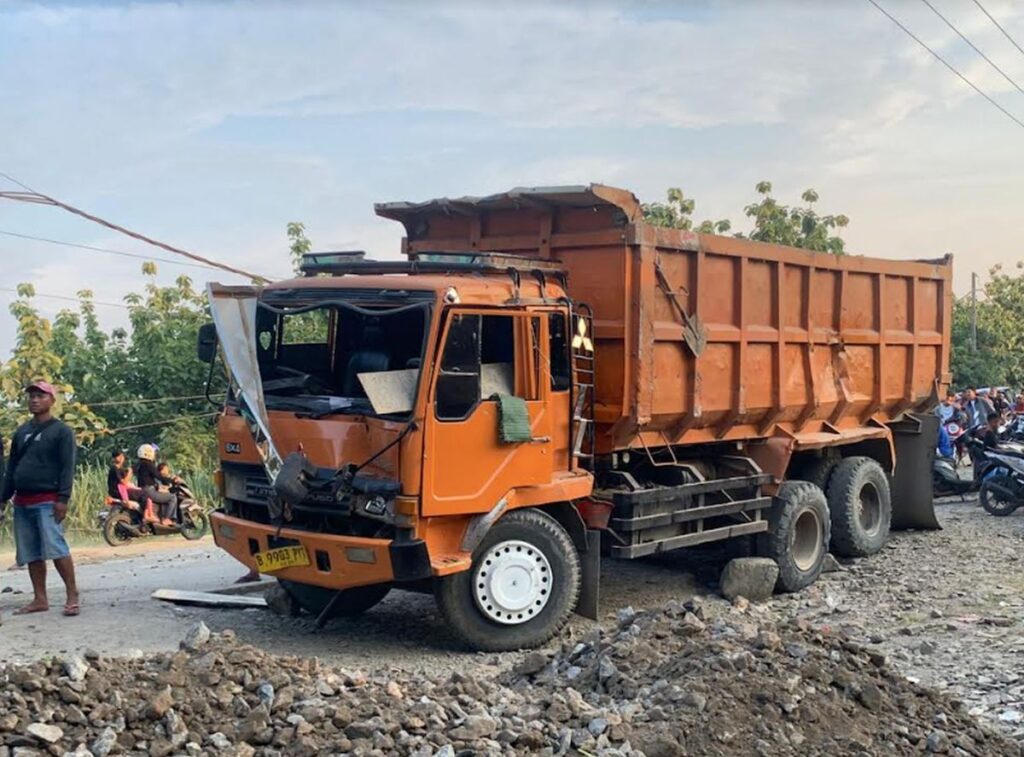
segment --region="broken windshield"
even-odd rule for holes
[[[403,416],[411,413],[423,358],[430,305],[421,299],[382,297],[387,304],[374,303],[365,291],[350,299],[345,292],[331,293],[331,300],[315,304],[302,303],[300,290],[294,290],[291,297],[278,295],[261,300],[256,313],[256,350],[264,395],[268,409],[292,410],[318,417],[339,413]]]

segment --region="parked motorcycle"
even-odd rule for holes
[[[1024,442],[1024,413],[1017,413],[1008,420],[1005,427],[1005,438],[1014,442]]]
[[[1024,504],[1024,450],[1001,448],[986,451],[988,456],[992,461],[993,465],[984,478],[979,494],[982,507],[989,513],[996,516],[1006,516],[1011,514]]]
[[[976,490],[980,484],[974,477],[968,478],[960,475],[959,466],[955,459],[946,457],[936,456],[933,462],[933,497],[956,496],[962,496]]]
[[[966,494],[979,491],[984,481],[991,473],[995,464],[991,457],[992,450],[986,449],[984,443],[973,434],[961,434],[961,439],[965,445],[972,462],[972,475],[969,479],[961,474],[958,462],[952,458],[937,456],[933,462],[933,497],[951,496],[959,496],[963,498]]]
[[[208,531],[209,522],[206,513],[187,484],[179,479],[170,488],[171,493],[176,495],[178,499],[177,515],[173,525],[165,526],[158,522],[147,521],[144,516],[147,507],[152,508],[152,503],[141,504],[135,502],[116,499],[110,499],[106,510],[100,512],[98,518],[104,539],[109,545],[115,547],[125,545],[135,538],[157,535],[181,534],[186,540],[199,540]]]

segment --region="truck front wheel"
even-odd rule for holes
[[[891,494],[888,480],[881,466],[872,457],[847,457],[837,464],[829,481],[828,490],[828,502],[832,524],[832,551],[841,556],[858,557],[874,554],[882,548],[889,534],[891,518]]]
[[[787,481],[780,486],[769,514],[769,530],[763,535],[761,553],[775,560],[780,568],[776,589],[783,592],[794,592],[809,586],[819,577],[828,549],[830,533],[830,521],[827,501],[821,489],[813,484],[801,481]]]
[[[565,626],[576,604],[581,584],[581,568],[579,556],[569,535],[555,519],[538,510],[525,508],[506,515],[493,526],[476,550],[469,570],[439,579],[436,584],[435,595],[441,615],[453,632],[475,650],[498,652],[535,647],[548,641]]]

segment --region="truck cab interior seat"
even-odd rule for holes
[[[343,383],[343,395],[347,397],[364,397],[365,393],[358,379],[358,374],[386,371],[390,368],[391,354],[386,351],[382,333],[378,327],[366,327],[361,340],[363,348],[352,353],[347,363]]]

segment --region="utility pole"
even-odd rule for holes
[[[972,353],[977,351],[977,293],[976,288],[977,278],[977,274],[972,272],[971,277],[971,334],[970,343]]]

